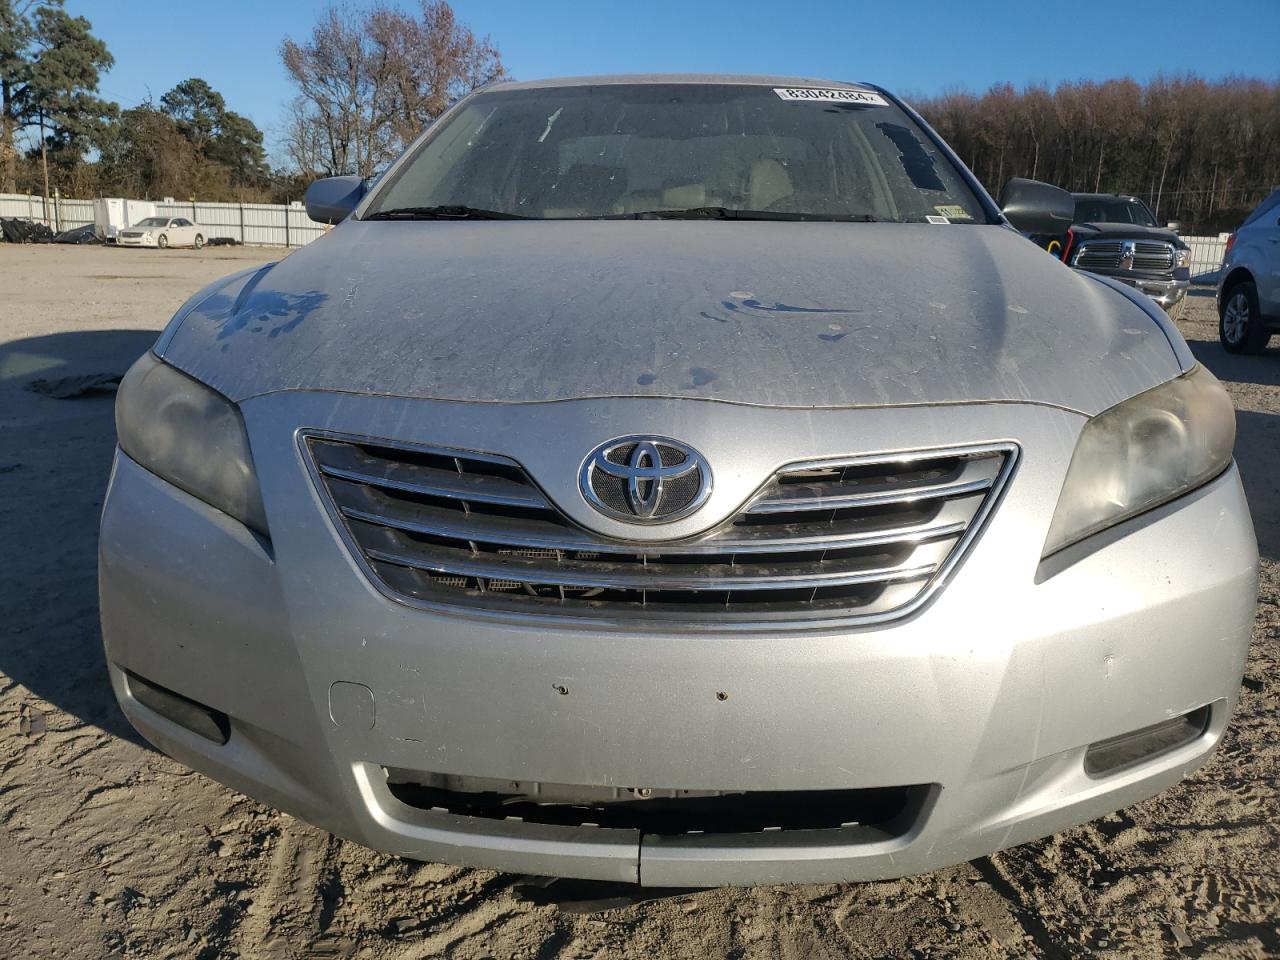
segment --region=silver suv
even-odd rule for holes
[[[1253,212],[1229,239],[1218,288],[1218,305],[1220,320],[1220,340],[1227,351],[1234,353],[1257,353],[1264,350],[1272,334],[1280,330],[1280,188],[1276,188]]]
[[[367,192],[357,177],[320,181],[306,195],[310,214],[339,226],[279,263],[229,276],[194,295],[120,387],[117,455],[101,526],[101,609],[109,669],[121,707],[140,732],[167,753],[245,793],[377,849],[429,860],[665,886],[884,878],[954,864],[1094,818],[1167,788],[1211,756],[1233,711],[1254,616],[1258,549],[1232,454],[1235,415],[1223,388],[1196,360],[1163,311],[1131,286],[1070,269],[1018,233],[1064,233],[1075,206],[1069,193],[1015,180],[999,208],[918,115],[872,85],[783,78],[665,76],[508,83],[481,90],[453,107]]]

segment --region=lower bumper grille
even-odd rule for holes
[[[465,604],[512,610],[611,617],[668,613],[695,620],[791,617],[812,613],[866,617],[903,612],[946,573],[976,532],[1012,467],[1014,449],[1006,446],[803,463],[784,468],[729,522],[696,538],[664,542],[617,541],[581,529],[562,516],[515,461],[491,454],[312,435],[305,439],[319,479],[352,546],[376,581],[399,598],[426,603]]]
[[[726,792],[713,795],[681,796],[682,791],[663,791],[664,795],[653,799],[540,803],[525,795],[491,791],[457,791],[405,780],[400,771],[388,771],[387,789],[396,800],[415,809],[486,819],[559,826],[631,829],[654,835],[761,833],[782,830],[872,829],[884,836],[901,836],[917,819],[931,788],[927,785],[868,789],[789,791]]]

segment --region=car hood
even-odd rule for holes
[[[1185,242],[1173,232],[1165,228],[1144,226],[1135,224],[1100,222],[1088,222],[1072,226],[1077,240],[1098,238],[1107,239],[1128,239],[1161,241],[1171,243],[1179,247],[1186,247]]]
[[[999,226],[712,221],[348,222],[277,264],[240,274],[191,298],[156,347],[166,360],[237,401],[269,392],[308,389],[478,402],[539,402],[594,397],[681,397],[775,406],[822,407],[997,401],[1040,402],[1092,414],[1182,372],[1164,325],[1132,295],[1069,269],[1015,232]]]

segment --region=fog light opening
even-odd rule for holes
[[[168,720],[201,737],[220,745],[228,743],[230,730],[229,719],[227,715],[151,682],[131,672],[126,671],[129,693],[134,700]]]
[[[1105,776],[1127,769],[1188,744],[1201,737],[1207,731],[1211,712],[1207,705],[1183,715],[1128,733],[1091,744],[1086,751],[1084,759],[1084,772],[1093,777]]]

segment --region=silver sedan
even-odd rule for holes
[[[1065,231],[1072,199],[1048,185],[1014,180],[997,206],[938,137],[892,94],[869,85],[780,78],[660,76],[498,84],[453,106],[368,192],[357,178],[323,180],[307,191],[310,216],[340,225],[278,264],[229,276],[194,295],[120,386],[117,457],[101,525],[101,609],[110,675],[123,711],[150,742],[197,770],[347,838],[402,856],[510,870],[671,886],[874,879],[932,870],[1064,829],[1165,790],[1212,755],[1232,715],[1255,611],[1257,547],[1232,452],[1235,416],[1226,394],[1151,300],[1122,285],[1068,269],[1018,234]]]

